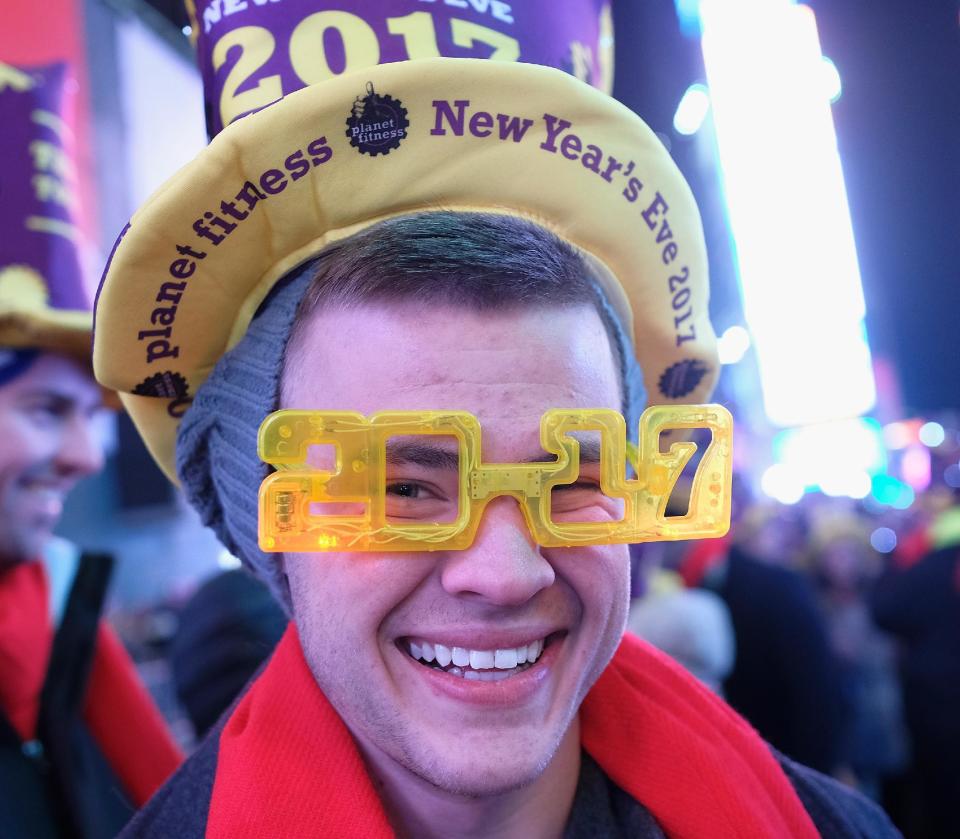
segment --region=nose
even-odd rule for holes
[[[64,428],[56,461],[61,472],[70,476],[79,478],[88,476],[100,470],[104,463],[103,444],[102,435],[95,417],[78,414],[72,416]]]
[[[470,548],[448,553],[441,571],[441,584],[448,593],[483,600],[495,605],[516,606],[525,603],[540,591],[552,585],[555,579],[554,569],[541,553],[539,547],[533,540],[517,502],[508,496],[494,499],[487,507],[481,520],[474,542]]]

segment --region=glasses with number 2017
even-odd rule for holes
[[[639,445],[627,442],[624,417],[609,409],[550,409],[540,419],[540,440],[543,451],[556,460],[505,464],[482,462],[480,425],[474,414],[454,411],[386,411],[366,417],[355,412],[283,410],[270,414],[259,428],[259,457],[277,470],[262,482],[259,494],[259,544],[267,552],[384,551],[460,550],[471,546],[486,505],[499,496],[511,496],[518,502],[532,538],[541,546],[554,547],[720,537],[729,528],[732,467],[732,418],[727,410],[717,405],[675,405],[647,407],[640,419]],[[662,452],[661,435],[671,430],[708,429],[712,434],[693,479],[687,514],[669,516],[665,513],[673,488],[698,446],[690,441],[674,442]],[[442,477],[427,482],[396,475],[407,462]],[[334,447],[329,469],[308,464],[313,446]],[[435,446],[439,435],[456,446]]]

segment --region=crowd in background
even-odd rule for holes
[[[906,836],[954,836],[958,822],[952,805],[960,791],[960,548],[960,492],[938,481],[919,494],[908,510],[811,493],[789,506],[752,496],[743,480],[736,479],[732,530],[725,538],[692,542],[658,542],[635,546],[635,592],[629,628],[680,661],[710,688],[725,696],[777,750],[852,785],[881,803]],[[284,631],[285,617],[263,587],[241,570],[233,570],[211,577],[185,602],[168,603],[134,615],[119,616],[155,694],[186,746],[203,735],[261,663]],[[889,530],[896,538],[878,538]]]
[[[681,661],[707,684],[722,693],[776,748],[854,786],[879,801],[908,836],[956,836],[955,802],[960,791],[960,606],[960,493],[940,483],[920,493],[907,511],[812,493],[790,506],[739,497],[730,534],[722,540],[643,546],[640,564],[649,574],[647,595],[636,600],[630,627]]]

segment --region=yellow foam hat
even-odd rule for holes
[[[13,265],[0,268],[0,346],[20,348],[36,348],[63,353],[89,363],[92,319],[89,311],[59,309],[50,306],[46,284],[38,272],[26,265]]]
[[[99,381],[117,391],[161,468],[175,481],[175,441],[178,422],[219,358],[241,339],[261,301],[281,277],[334,242],[388,217],[437,209],[511,213],[532,220],[579,248],[596,270],[613,305],[632,335],[651,404],[706,402],[718,372],[715,337],[708,319],[707,261],[700,218],[690,189],[659,139],[636,115],[615,100],[558,70],[540,66],[465,59],[443,58],[378,65],[300,90],[224,129],[196,159],[163,185],[131,219],[107,264],[96,307],[94,366]]]
[[[78,255],[80,232],[75,223],[76,200],[76,177],[71,130],[62,117],[69,68],[62,62],[42,67],[22,68],[0,62],[0,257],[0,347],[40,349],[67,354],[89,364],[92,320]]]

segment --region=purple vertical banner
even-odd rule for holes
[[[29,276],[37,280],[36,294],[42,294],[51,308],[79,310],[89,308],[78,255],[79,231],[74,222],[78,197],[77,173],[72,154],[71,130],[61,117],[66,67],[63,63],[28,70],[0,63],[0,293],[4,273],[13,266],[29,269]],[[18,289],[17,294],[35,291]]]
[[[185,0],[193,23],[199,65],[204,80],[208,132],[213,136],[233,120],[271,104],[287,94],[338,75],[382,63],[442,56],[528,62],[559,68],[607,92],[612,88],[612,30],[609,0],[348,0]]]

